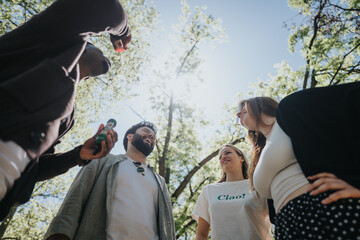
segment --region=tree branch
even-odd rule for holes
[[[311,75],[311,88],[315,87],[317,84],[316,77],[316,73],[315,69],[313,69]]]
[[[0,239],[3,239],[2,238],[6,231],[12,219],[16,212],[17,208],[17,206],[13,206],[10,210],[10,211],[6,217],[1,223],[0,228]],[[5,237],[4,240],[5,239],[6,239]],[[9,237],[8,239],[10,239]]]
[[[177,73],[176,77],[177,79],[182,71],[182,69],[187,59],[190,55],[191,53],[195,48],[197,44],[200,40],[199,38],[198,41],[197,39],[191,48],[187,53],[181,64],[181,65]]]
[[[144,121],[146,120],[130,106],[131,105],[125,104],[132,112]]]
[[[350,54],[360,46],[360,43],[358,44],[350,51],[344,55],[342,61],[337,69],[330,82],[329,85],[331,85],[339,72],[344,62],[346,57]]]
[[[169,109],[168,120],[167,132],[165,140],[165,142],[162,154],[159,159],[159,175],[163,176],[165,179],[166,175],[166,170],[165,166],[166,158],[170,142],[171,137],[172,119],[174,107],[173,100],[173,93],[171,93]],[[177,79],[182,71],[182,70],[187,59],[195,48],[200,39],[197,39],[191,48],[187,53],[181,64],[176,76]]]
[[[178,239],[182,236],[185,231],[186,233],[187,228],[194,224],[195,223],[197,222],[193,219],[191,219],[179,232],[176,236],[176,239]]]
[[[164,146],[162,154],[159,159],[159,175],[160,175],[165,178],[166,173],[165,172],[165,163],[168,150],[170,142],[171,136],[172,125],[174,105],[173,102],[173,94],[171,94],[169,108],[168,119],[168,123],[166,132],[167,132],[166,134]]]
[[[38,183],[36,188],[35,188],[33,192],[34,194],[46,184],[47,184],[48,181],[43,181],[39,183]]]
[[[322,4],[322,0],[320,3],[319,10],[315,16],[314,18],[313,31],[313,35],[310,41],[309,46],[307,51],[306,62],[306,68],[303,83],[303,89],[306,89],[307,83],[308,77],[309,79],[310,67],[310,59],[309,55],[315,40],[316,39],[319,25],[319,23],[322,11],[325,5],[326,4]]]
[[[26,22],[26,12],[27,12],[32,16],[33,16],[39,13],[35,8],[31,7],[31,5],[27,6],[29,5],[24,1],[20,2],[17,4],[20,5],[23,9],[24,7],[25,12],[24,13],[25,15],[24,18]],[[30,9],[34,12],[32,12],[28,9]]]
[[[344,8],[338,5],[333,4],[329,2],[329,6],[330,5],[334,7],[338,8],[345,11],[358,11],[359,13],[360,9],[352,9]]]

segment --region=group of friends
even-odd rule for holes
[[[357,172],[360,168],[360,156],[358,152],[360,123],[360,82],[303,90],[285,97],[280,103],[269,97],[258,97],[242,100],[239,105],[240,110],[237,114],[243,127],[247,129],[252,151],[250,165],[241,150],[232,145],[226,145],[218,152],[223,175],[218,182],[204,187],[195,206],[192,216],[198,221],[197,239],[207,239],[211,228],[211,239],[273,239],[271,233],[271,222],[275,227],[275,239],[283,240],[296,239],[360,239],[360,176]]]
[[[116,131],[110,129],[99,151],[95,139],[105,127],[101,124],[96,134],[81,145],[68,152],[55,154],[55,147],[74,124],[74,105],[77,86],[83,80],[104,74],[111,68],[110,60],[94,45],[87,41],[94,34],[109,33],[114,50],[120,52],[127,49],[132,37],[125,12],[118,0],[57,0],[52,5],[16,29],[0,37],[0,221],[4,220],[12,207],[25,203],[30,199],[36,182],[52,178],[66,172],[76,165],[83,166],[73,182],[57,214],[51,223],[45,235],[46,240],[133,239],[176,239],[172,204],[165,181],[146,161],[147,157],[154,149],[157,131],[154,124],[146,121],[131,126],[123,136],[125,154],[113,155],[109,153],[118,139]],[[241,150],[231,144],[224,145],[219,152],[219,162],[223,173],[219,182],[204,186],[191,215],[198,223],[196,239],[208,239],[211,230],[211,239],[272,239],[271,222],[275,225],[275,239],[360,239],[360,155],[357,150],[360,145],[360,82],[339,85],[299,91],[284,98],[280,103],[269,97],[257,97],[240,101],[238,116],[242,126],[247,129],[252,151],[250,163]]]

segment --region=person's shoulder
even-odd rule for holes
[[[201,194],[206,196],[211,195],[220,191],[222,191],[222,188],[223,190],[225,184],[224,183],[220,183],[216,182],[214,183],[212,183],[207,185],[202,188],[201,193]]]
[[[108,156],[114,161],[119,161],[121,162],[128,159],[128,157],[124,154],[116,154],[118,155],[109,154]]]
[[[114,157],[114,156],[113,154],[109,154],[101,158],[92,159],[89,164],[98,164],[102,162],[104,162]]]
[[[210,184],[206,186],[209,189],[224,189],[239,188],[250,189],[250,184],[248,180],[246,179],[238,181],[224,182],[219,182]]]
[[[85,167],[88,167],[92,168],[97,167],[101,168],[105,165],[112,165],[116,163],[116,162],[120,162],[125,160],[127,159],[126,155],[122,154],[117,155],[111,154],[109,154],[104,157],[98,159],[94,159]]]
[[[159,179],[161,183],[166,183],[165,178],[164,177],[160,175],[152,169],[153,172],[155,176]]]
[[[205,186],[206,187],[208,188],[222,186],[223,184],[223,182],[214,182],[216,183],[211,183]]]
[[[203,191],[208,191],[210,189],[214,189],[223,187],[223,183],[214,182],[216,183],[212,183],[207,185],[203,188]]]

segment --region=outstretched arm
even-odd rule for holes
[[[87,140],[83,145],[79,146],[74,149],[70,151],[65,153],[53,154],[54,150],[54,146],[47,154],[42,155],[39,159],[39,164],[38,181],[46,180],[57,176],[66,172],[71,168],[77,165],[81,166],[86,164],[93,159],[98,159],[106,156],[111,151],[118,139],[118,136],[115,130],[110,130],[106,137],[107,139],[107,143],[104,141],[101,142],[101,147],[100,151],[94,154],[94,153],[97,148],[95,140],[97,135],[99,135],[105,125],[101,124],[96,134]]]
[[[331,190],[336,192],[330,194],[328,197],[322,200],[322,204],[328,204],[336,201],[340,199],[351,198],[360,198],[360,190],[354,187],[341,179],[337,177],[333,174],[324,172],[309,177],[307,179],[315,181],[311,185],[309,191],[311,195],[317,195],[325,192]]]

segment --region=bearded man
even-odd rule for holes
[[[110,154],[103,158],[94,160],[80,170],[71,187],[57,215],[53,220],[45,236],[46,240],[73,240],[106,239],[110,240],[121,239],[155,239],[164,240],[175,239],[175,232],[171,201],[164,178],[154,172],[153,168],[146,164],[146,158],[153,150],[156,140],[156,129],[153,123],[144,121],[130,127],[124,136],[123,142],[126,154],[114,155]]]

